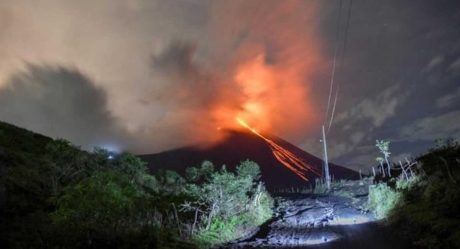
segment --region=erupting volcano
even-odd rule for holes
[[[183,171],[186,167],[197,166],[207,159],[212,162],[218,167],[225,165],[231,169],[242,161],[249,159],[259,164],[261,168],[263,181],[271,188],[284,188],[293,186],[302,187],[313,183],[315,178],[321,178],[323,173],[323,161],[278,137],[271,134],[283,131],[283,135],[293,135],[311,130],[311,126],[317,122],[317,115],[310,102],[309,93],[309,86],[303,77],[305,72],[309,72],[308,65],[288,56],[284,62],[276,65],[270,64],[263,53],[239,63],[234,69],[230,89],[221,89],[216,94],[221,101],[217,101],[210,109],[208,119],[200,120],[199,125],[205,120],[210,121],[202,133],[191,133],[196,136],[202,135],[206,138],[213,137],[213,142],[206,141],[190,146],[155,154],[142,156],[152,170],[161,169],[168,169]],[[358,179],[358,174],[350,169],[330,164],[330,171],[335,179]]]
[[[205,160],[211,161],[218,168],[225,164],[227,168],[232,169],[240,162],[248,159],[256,162],[261,166],[262,179],[266,184],[269,189],[281,189],[293,187],[305,187],[310,184],[314,184],[314,179],[322,176],[323,161],[314,155],[310,154],[282,139],[272,135],[260,133],[254,129],[248,126],[241,130],[220,130],[226,137],[211,146],[195,145],[167,151],[155,154],[143,155],[140,157],[147,162],[150,170],[155,171],[159,169],[166,169],[175,170],[179,172],[184,172],[186,167],[198,166]],[[359,173],[344,167],[333,164],[329,164],[331,175],[336,179],[359,179]]]

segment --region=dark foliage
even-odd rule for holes
[[[1,201],[0,220],[0,245],[4,248],[194,248],[198,246],[209,246],[232,239],[270,218],[272,201],[261,183],[257,181],[260,177],[259,167],[255,163],[248,161],[241,163],[235,172],[228,172],[224,167],[217,171],[210,162],[204,162],[201,166],[188,169],[185,177],[171,170],[161,170],[155,175],[148,174],[145,163],[136,156],[126,153],[109,157],[109,152],[102,149],[96,149],[92,152],[83,151],[64,140],[55,140],[0,122],[0,195]]]
[[[410,187],[401,190],[403,196],[401,205],[392,212],[390,216],[390,220],[395,227],[401,227],[408,236],[412,237],[416,244],[429,248],[460,248],[460,144],[450,141],[445,144],[429,151],[428,153],[418,158],[419,164],[418,172],[420,179]]]

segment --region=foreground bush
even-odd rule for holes
[[[460,248],[460,147],[458,143],[449,142],[444,145],[431,150],[426,154],[418,158],[419,166],[417,170],[417,177],[408,180],[398,180],[393,188],[381,183],[371,188],[369,195],[369,206],[379,217],[387,217],[387,219],[394,228],[402,231],[418,245],[428,248]]]
[[[260,171],[258,165],[250,161],[245,161],[238,166],[235,173],[227,171],[224,167],[217,171],[213,170],[212,164],[206,162],[199,168],[192,168],[188,169],[190,182],[187,186],[187,193],[191,196],[193,201],[182,205],[182,211],[186,213],[189,217],[193,217],[193,221],[190,219],[191,227],[187,230],[198,243],[204,247],[233,240],[244,235],[271,217],[272,213],[273,200],[265,189],[262,183],[257,181],[260,177]]]
[[[449,142],[444,145],[432,150],[418,159],[421,164],[420,174],[421,178],[418,183],[404,192],[405,204],[400,208],[393,211],[392,216],[394,223],[404,228],[405,231],[417,241],[417,244],[430,248],[460,248],[460,147],[458,143]]]
[[[380,183],[369,187],[368,208],[372,210],[375,214],[378,219],[387,218],[390,213],[399,205],[401,205],[402,199],[402,194],[388,186],[386,183]]]

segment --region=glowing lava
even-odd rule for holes
[[[316,170],[316,169],[312,167],[301,159],[289,151],[285,149],[275,142],[259,133],[259,132],[250,126],[243,120],[240,118],[236,118],[236,120],[242,127],[246,128],[256,135],[260,137],[266,142],[267,142],[273,154],[278,161],[287,168],[305,181],[309,181],[306,175],[306,172],[310,171],[318,175],[320,175]]]

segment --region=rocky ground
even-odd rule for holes
[[[275,217],[260,227],[258,231],[247,237],[224,246],[224,248],[250,248],[259,247],[288,248],[292,247],[311,248],[389,248],[393,249],[404,248],[410,248],[410,244],[403,240],[394,232],[378,223],[372,214],[363,209],[367,200],[367,184],[354,182],[347,186],[343,185],[332,194],[325,195],[303,194],[291,194],[278,197],[278,202]]]

